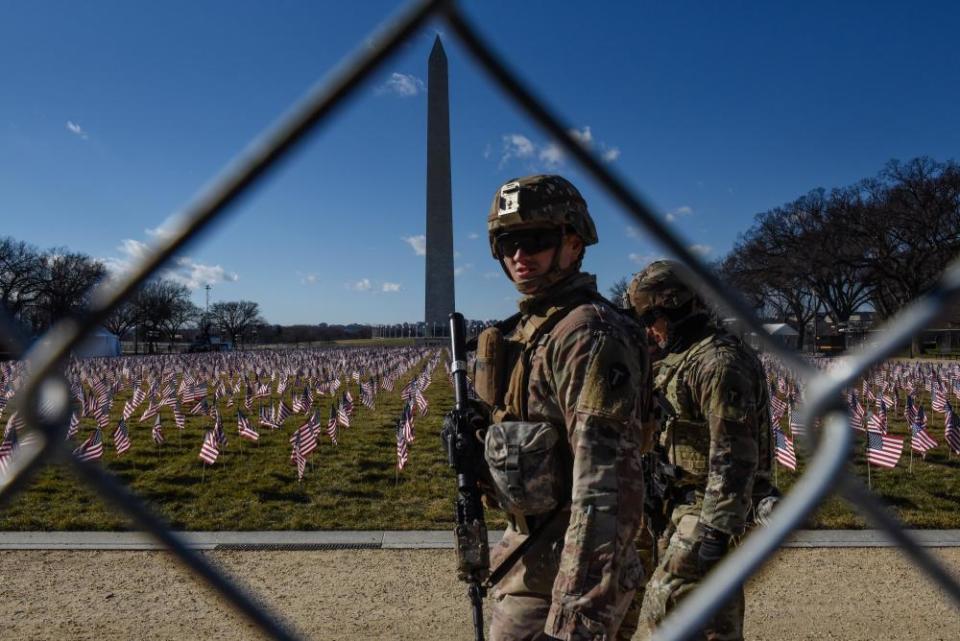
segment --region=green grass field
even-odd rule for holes
[[[415,439],[406,468],[397,474],[394,423],[403,406],[398,390],[426,364],[422,362],[401,379],[393,393],[380,392],[374,411],[357,402],[351,428],[341,430],[338,447],[325,436],[311,458],[303,483],[297,483],[295,466],[290,463],[289,435],[304,421],[300,416],[289,417],[280,431],[257,427],[261,437],[259,445],[243,442],[237,436],[236,409],[220,405],[230,444],[214,466],[205,468],[198,455],[204,431],[213,425],[211,418],[188,415],[186,428],[179,433],[167,408],[162,413],[166,443],[157,448],[150,437],[151,420],[139,425],[139,411],[129,423],[133,449],[118,458],[110,438],[104,434],[106,449],[101,464],[141,496],[177,530],[450,529],[455,483],[438,438],[443,413],[452,406],[452,392],[441,363],[426,394],[431,406],[427,416],[417,418]],[[942,445],[924,461],[916,455],[909,470],[909,439],[905,439],[904,454],[897,469],[871,469],[871,484],[901,519],[914,528],[960,528],[960,457],[947,455],[942,438],[942,414],[930,413],[931,433]],[[63,468],[47,468],[32,486],[0,511],[0,530],[129,530],[129,523]],[[846,503],[833,497],[819,509],[807,526],[817,528],[862,528],[866,525]],[[866,480],[863,439],[858,436],[850,469]],[[798,475],[780,467],[777,476],[781,488],[787,492]],[[498,512],[487,512],[490,529],[503,527],[505,522]],[[900,418],[890,421],[893,434],[906,435],[906,423]],[[119,420],[123,397],[114,402],[114,421]],[[93,427],[91,419],[83,419],[83,434]],[[355,383],[351,386],[355,399],[360,397]],[[799,472],[806,470],[802,457]]]

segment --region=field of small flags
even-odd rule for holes
[[[76,402],[69,438],[74,455],[106,468],[148,501],[174,528],[191,530],[442,529],[451,526],[454,485],[438,436],[444,412],[453,404],[443,350],[410,347],[351,348],[102,359],[72,362],[69,376]],[[0,530],[82,530],[127,529],[128,524],[64,468],[46,469],[32,487],[0,511]],[[31,437],[11,408],[2,408],[0,424],[7,427],[0,449],[0,469],[22,439]],[[1,405],[18,386],[20,364],[0,364]]]
[[[854,440],[850,469],[886,501],[902,521],[919,528],[960,528],[960,422],[960,364],[954,361],[890,361],[874,368],[858,384],[844,391],[844,402],[850,410]],[[772,360],[765,359],[771,403],[776,460],[775,480],[785,492],[806,468],[806,458],[800,450],[799,436],[805,428],[796,418],[795,410],[803,396],[802,386]],[[822,506],[811,525],[826,528],[857,528],[866,525],[842,500],[832,498]],[[820,367],[836,367],[839,362],[823,360]]]
[[[110,471],[148,501],[174,528],[192,530],[445,529],[451,526],[454,482],[438,437],[443,415],[454,402],[443,350],[405,346],[338,348],[102,359],[71,362],[68,374],[75,400],[68,438],[74,455]],[[843,395],[853,417],[854,445],[850,466],[906,523],[919,528],[960,528],[960,363],[891,361],[876,368]],[[125,529],[129,525],[63,468],[47,468],[33,486],[0,511],[0,530],[82,530]],[[795,413],[804,395],[802,386],[773,361],[765,358],[776,449],[775,481],[786,492],[808,464],[798,442],[802,430]],[[22,363],[0,363],[1,472],[30,433],[8,403],[22,380]],[[839,499],[829,499],[807,526],[826,528],[863,528],[866,523]],[[498,513],[490,513],[487,520],[492,529],[504,525]],[[820,367],[836,366],[836,361],[821,361]]]

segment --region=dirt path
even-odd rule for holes
[[[117,640],[259,639],[259,635],[239,615],[228,609],[163,552],[99,552],[19,551],[0,553],[0,637],[4,640],[80,639]],[[472,640],[463,588],[453,577],[451,550],[355,550],[311,552],[216,552],[209,556],[244,582],[309,638],[329,640]],[[960,640],[960,613],[892,548],[850,549],[785,549],[748,585],[747,638],[755,641],[840,640]],[[960,548],[933,551],[960,576]]]

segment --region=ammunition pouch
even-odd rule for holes
[[[505,353],[503,332],[497,327],[489,327],[481,332],[478,338],[475,363],[474,384],[478,397],[491,407],[499,405],[503,396],[505,380],[503,380],[505,371],[504,363]]]
[[[550,423],[538,422],[509,421],[491,425],[487,430],[484,454],[499,503],[507,513],[526,517],[546,514],[562,503],[564,499],[561,451],[557,445],[560,440],[559,430]]]

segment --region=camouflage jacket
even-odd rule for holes
[[[670,463],[682,468],[675,491],[694,490],[703,494],[700,523],[728,534],[740,534],[744,531],[756,491],[765,491],[770,485],[769,477],[772,463],[768,394],[763,369],[755,353],[736,338],[711,325],[704,325],[686,344],[655,363],[654,390],[672,406],[672,415],[666,421],[660,439]]]
[[[500,417],[550,423],[560,428],[567,438],[558,445],[564,449],[565,484],[571,502],[552,521],[497,589],[502,593],[548,594],[552,602],[544,632],[564,640],[597,639],[611,635],[623,613],[624,600],[643,580],[633,541],[641,519],[643,488],[641,464],[641,419],[649,411],[651,383],[644,336],[638,325],[597,294],[594,276],[581,273],[557,284],[546,293],[520,299],[521,320],[507,339],[526,348],[526,356],[515,360]],[[501,544],[492,552],[495,563],[526,537],[525,528],[512,521]],[[549,327],[549,331],[537,332],[537,327]]]

